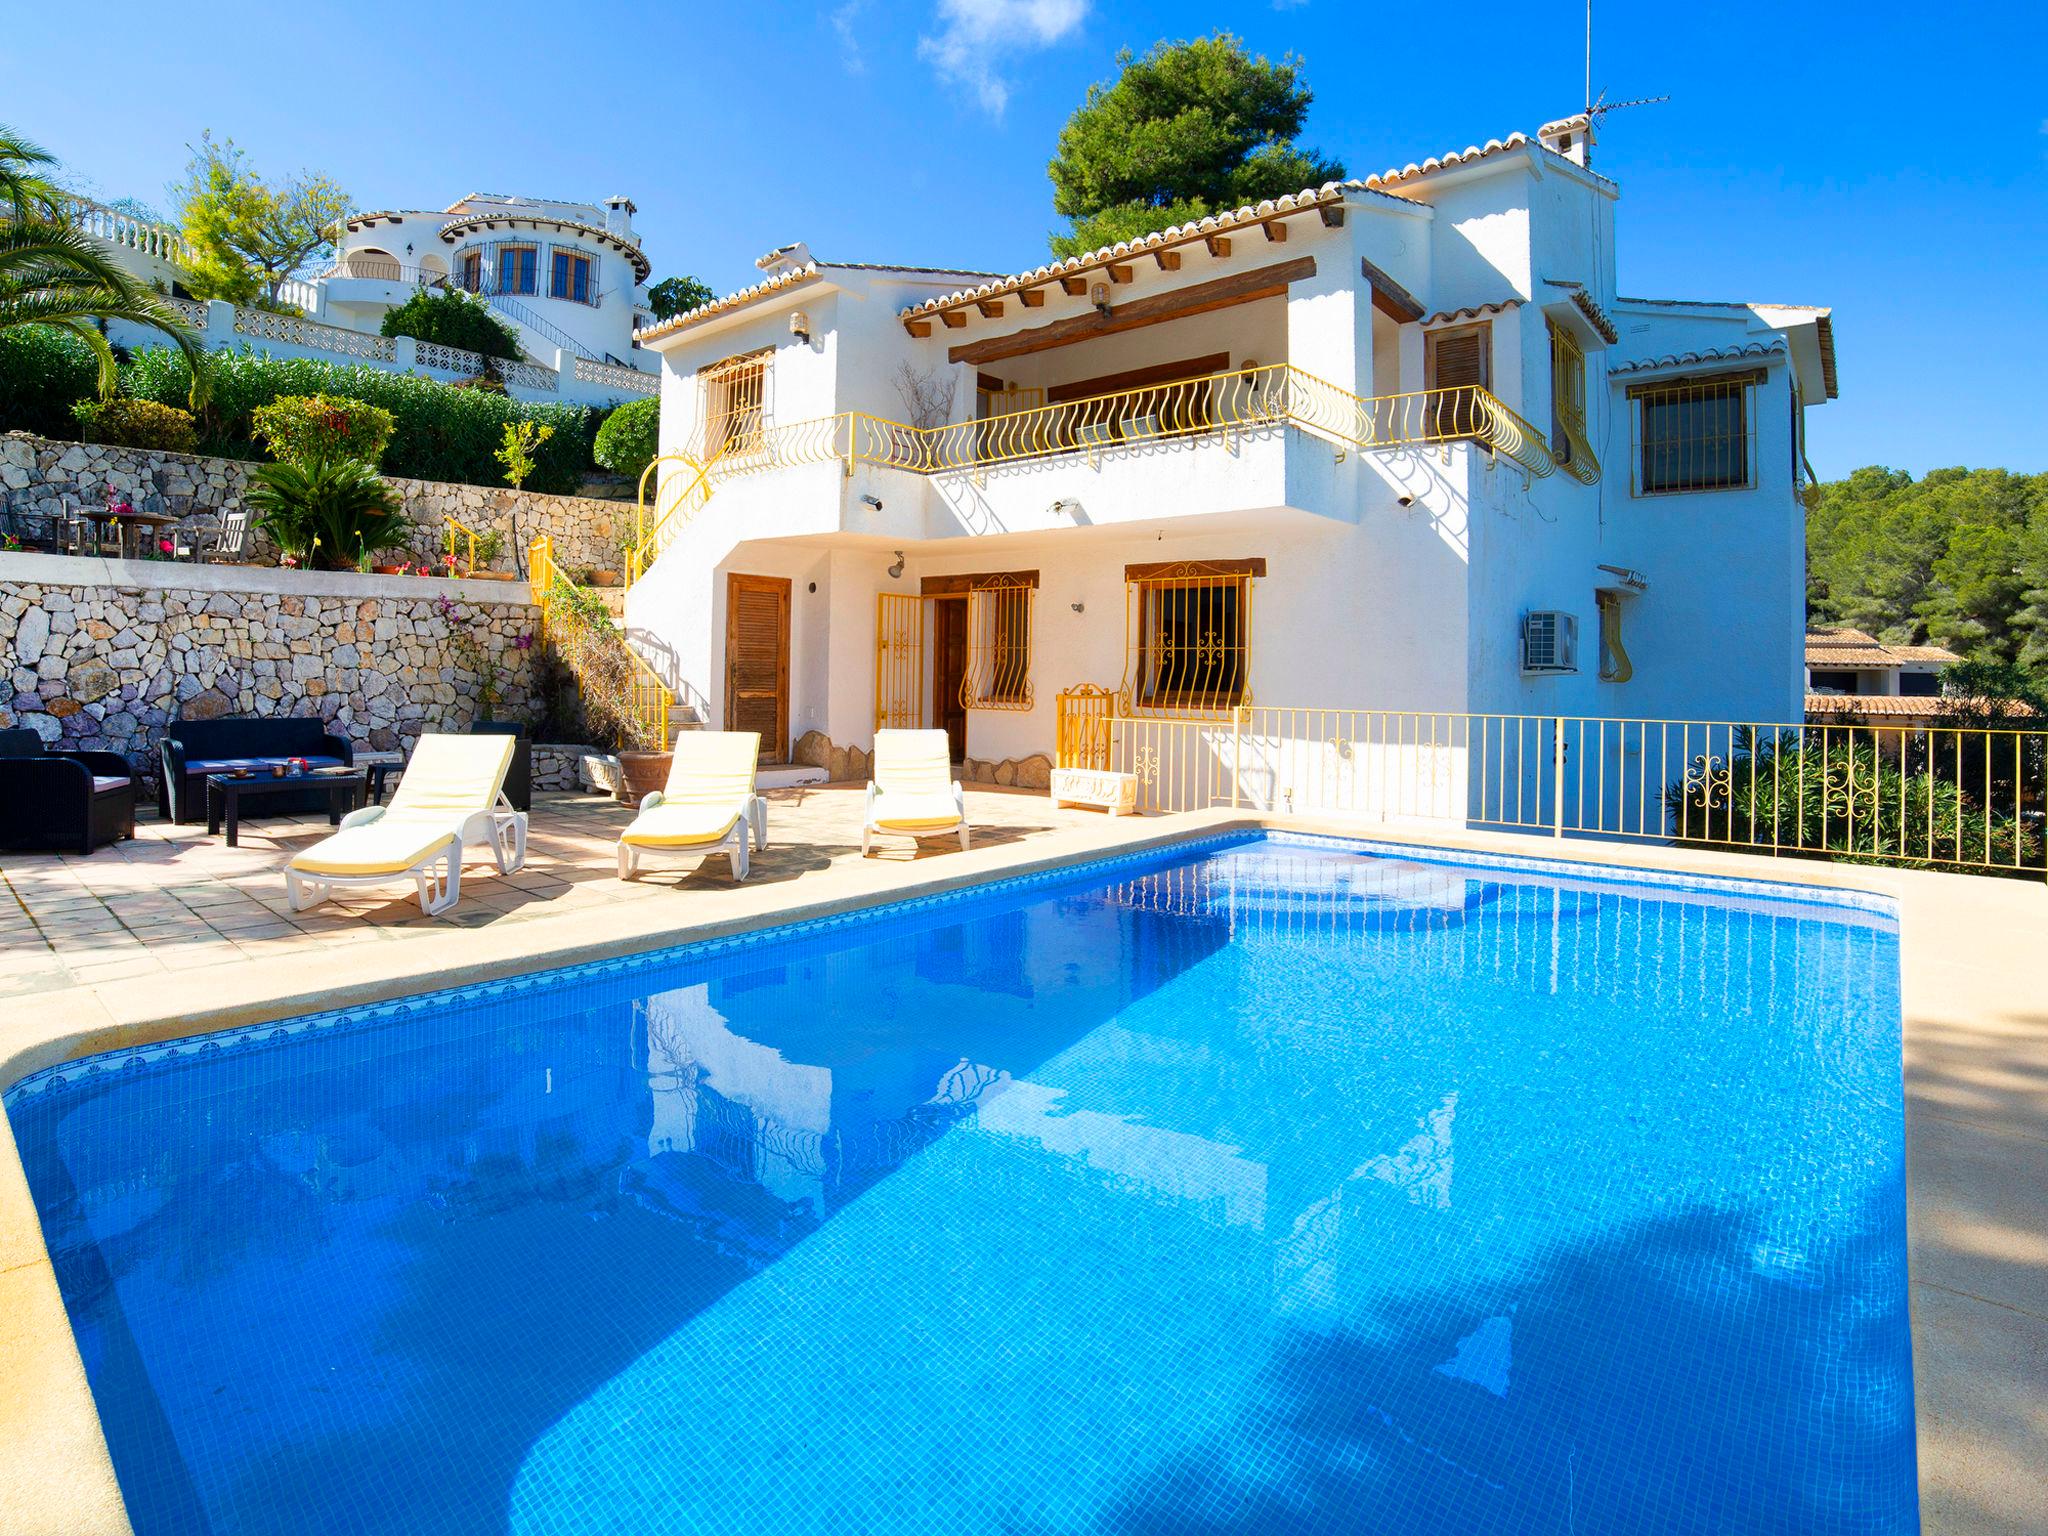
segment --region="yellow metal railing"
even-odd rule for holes
[[[587,709],[615,723],[628,745],[647,750],[666,750],[674,740],[673,693],[629,642],[600,598],[575,584],[554,558],[551,538],[542,534],[529,548],[528,572],[532,597],[539,611],[541,637],[555,647],[577,678]]]
[[[1489,830],[1712,847],[1771,854],[1938,867],[1988,873],[2048,875],[2048,731],[1994,726],[1807,724],[1241,706],[1210,720],[1104,715],[1101,691],[1080,689],[1061,694],[1056,727],[1061,766],[1101,767],[1135,776],[1140,811],[1175,812],[1226,806],[1387,822],[1446,823]]]
[[[634,533],[626,551],[624,582],[632,586],[724,481],[761,471],[836,463],[849,477],[860,464],[926,475],[954,473],[1073,453],[1091,456],[1122,446],[1291,426],[1346,448],[1381,449],[1471,442],[1539,478],[1558,467],[1538,430],[1485,389],[1467,386],[1365,398],[1283,363],[986,415],[971,421],[921,428],[859,411],[753,428],[738,438],[714,424],[715,445],[702,453],[678,452],[658,456],[641,474]]]
[[[657,556],[678,521],[694,514],[724,480],[764,470],[837,463],[848,473],[863,464],[928,475],[964,471],[1070,453],[1094,454],[1118,446],[1289,425],[1348,447],[1375,449],[1472,441],[1540,478],[1555,472],[1555,462],[1536,429],[1483,388],[1461,387],[1365,398],[1287,364],[1264,366],[1017,410],[925,429],[858,411],[768,426],[704,455],[676,452],[655,460],[642,475],[634,548]],[[647,495],[650,478],[657,492],[651,506]]]
[[[463,568],[468,571],[476,569],[476,548],[478,536],[476,532],[462,524],[452,517],[444,517],[444,540],[450,565],[455,564],[455,554],[459,540],[466,540],[468,559]]]

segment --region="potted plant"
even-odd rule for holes
[[[490,569],[504,549],[506,536],[500,529],[490,529],[475,535],[472,547],[472,565],[467,575],[479,579],[509,581],[517,579],[517,573]]]

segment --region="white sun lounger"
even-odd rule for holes
[[[900,834],[918,838],[957,835],[963,852],[971,846],[962,785],[951,777],[949,737],[944,730],[881,729],[875,733],[873,776],[867,791],[862,839],[862,856],[867,857],[878,834]]]
[[[303,910],[329,898],[337,889],[385,885],[408,879],[415,882],[422,911],[436,917],[455,906],[459,898],[463,848],[489,845],[500,872],[511,873],[524,865],[528,816],[513,809],[502,788],[518,741],[510,735],[425,734],[420,738],[389,806],[359,809],[345,816],[337,832],[292,857],[286,868],[287,895],[293,910]]]
[[[617,853],[619,879],[634,879],[642,858],[653,855],[699,858],[724,850],[734,879],[743,881],[749,873],[749,836],[757,850],[766,847],[766,800],[755,791],[760,739],[758,732],[685,731],[677,737],[666,786],[642,799],[639,814],[620,837]]]

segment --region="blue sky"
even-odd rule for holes
[[[1,116],[40,140],[104,195],[161,200],[202,128],[237,139],[269,175],[310,167],[335,176],[365,206],[439,206],[472,189],[591,199],[629,192],[658,276],[691,270],[722,291],[751,281],[756,254],[797,237],[827,257],[1014,270],[1042,260],[1052,217],[1044,166],[1063,118],[1124,48],[1228,26],[1261,52],[1301,54],[1317,98],[1307,139],[1358,174],[1536,125],[1579,106],[1583,87],[1583,5],[1468,1],[1445,15],[1440,39],[1377,10],[1323,0],[1255,6],[1117,4],[1107,0],[841,0],[841,4],[426,6],[355,0],[344,6],[199,6],[166,27],[161,6],[105,0],[89,9],[18,5],[0,42]],[[1595,12],[1594,85],[1614,99],[1669,93],[1672,101],[1614,115],[1596,164],[1620,182],[1621,291],[1645,295],[1833,304],[1844,397],[1811,415],[1810,454],[1823,476],[1875,461],[1915,471],[1956,463],[2048,470],[2048,418],[2039,381],[2048,341],[2048,6],[2017,0],[1942,8],[1740,1],[1707,12],[1602,3]]]

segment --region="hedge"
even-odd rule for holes
[[[97,399],[97,363],[89,347],[75,336],[45,326],[31,325],[0,330],[0,431],[19,430],[50,438],[73,439],[79,431],[71,409],[74,404]],[[170,403],[182,407],[187,403],[182,397]]]
[[[196,419],[184,409],[141,399],[117,398],[103,402],[97,400],[77,402],[72,411],[82,438],[88,442],[185,453],[193,452],[196,441]]]
[[[468,390],[415,375],[387,372],[368,365],[263,356],[246,351],[213,353],[214,375],[211,399],[201,418],[199,453],[246,459],[265,458],[254,434],[253,412],[283,396],[324,394],[378,406],[392,413],[396,427],[380,466],[387,475],[501,487],[504,472],[495,457],[507,422],[526,419],[554,427],[554,434],[540,452],[527,489],[550,494],[574,493],[589,468],[596,412],[581,406],[524,404],[480,390]],[[122,393],[167,404],[183,404],[189,391],[189,373],[181,353],[153,348],[138,352],[122,369]]]

